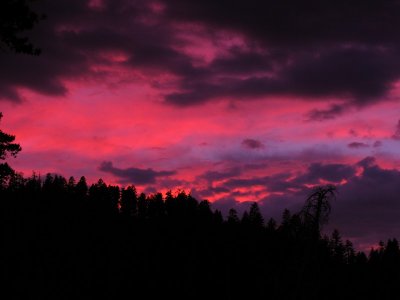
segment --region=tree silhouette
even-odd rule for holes
[[[87,195],[88,189],[88,187],[86,179],[84,176],[82,176],[76,185],[76,190],[79,195]]]
[[[161,193],[157,193],[153,195],[152,195],[145,200],[148,202],[148,210],[147,215],[151,218],[161,218],[164,216],[165,212],[165,207],[163,199],[163,195]]]
[[[231,208],[229,211],[228,216],[228,220],[227,218],[228,224],[234,225],[239,224],[240,220],[238,216],[237,211],[235,209]]]
[[[33,45],[26,36],[21,36],[21,33],[31,29],[41,20],[45,18],[45,15],[40,15],[30,9],[30,4],[35,1],[31,0],[2,0],[0,3],[0,51],[6,51],[7,49],[17,53],[21,53],[33,55],[40,55],[41,50]]]
[[[137,207],[139,217],[144,219],[147,218],[147,206],[146,195],[143,193],[141,193],[138,198],[137,203],[138,209]]]
[[[303,217],[305,222],[310,225],[312,230],[314,234],[319,236],[321,228],[328,220],[331,209],[331,201],[335,199],[336,195],[336,187],[333,185],[327,185],[325,186],[321,186],[315,187],[311,193],[308,197],[304,206],[301,213]]]
[[[261,227],[264,225],[264,221],[263,217],[261,213],[257,202],[255,202],[251,204],[248,216],[249,217],[249,221],[251,225],[257,227]]]
[[[14,143],[15,137],[16,136],[8,134],[0,130],[0,160],[5,160],[8,155],[15,157],[21,150],[20,144]],[[0,163],[0,186],[4,186],[11,176],[15,174],[14,170],[6,163]],[[0,111],[0,122],[3,116],[3,115]]]
[[[346,248],[342,241],[342,239],[338,230],[336,228],[332,233],[330,241],[330,247],[332,251],[333,258],[339,263],[343,262],[345,261],[346,253]],[[351,250],[347,249],[348,253],[350,251],[351,253]],[[348,247],[350,246],[349,244]]]
[[[131,185],[126,188],[122,189],[121,193],[120,210],[123,215],[129,216],[133,216],[137,214],[137,192],[135,187]]]
[[[354,250],[353,244],[350,240],[346,240],[344,245],[344,249],[345,253],[344,252],[345,258],[345,260],[347,264],[353,264],[356,258],[356,254]]]
[[[304,213],[284,211],[280,225],[272,218],[265,227],[257,202],[253,204],[240,220],[234,208],[225,219],[207,200],[199,201],[182,191],[139,195],[133,185],[121,189],[99,180],[88,189],[85,177],[76,182],[72,177],[68,180],[58,174],[47,174],[43,180],[35,174],[28,178],[16,174],[0,192],[3,233],[3,254],[0,259],[4,276],[2,293],[8,296],[7,286],[14,294],[14,299],[71,299],[92,298],[119,299],[136,296],[147,299],[203,299],[207,297],[224,300],[248,299],[290,299],[333,300],[349,298],[360,299],[397,299],[400,279],[400,249],[397,239],[391,239],[372,250],[368,258],[363,251],[356,253],[350,240],[343,242],[340,234],[336,229],[329,237],[317,235],[310,238],[310,229],[317,211],[319,194],[305,203],[315,201],[315,209],[309,209],[309,215],[306,219]]]
[[[210,203],[208,200],[204,200],[200,202],[197,208],[197,216],[199,219],[201,224],[202,223],[210,223],[210,222],[212,219],[213,215]]]
[[[274,218],[270,218],[268,221],[267,226],[268,227],[266,227],[268,231],[272,232],[276,230],[277,224]]]
[[[10,156],[16,157],[17,153],[21,151],[21,148],[19,144],[13,143],[15,139],[14,135],[7,134],[0,130],[0,160],[5,160],[7,156],[8,155],[12,155]],[[3,116],[3,115],[0,111],[0,122]]]

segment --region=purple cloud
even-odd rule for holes
[[[346,146],[349,146],[347,147],[353,149],[368,148],[369,146],[368,144],[360,142],[354,142],[350,143]]]
[[[243,147],[250,149],[260,149],[265,148],[265,145],[260,141],[255,139],[247,138],[249,139],[244,139],[241,144],[242,144]]]
[[[170,176],[177,173],[174,171],[155,171],[152,169],[148,169],[132,168],[134,167],[123,169],[114,167],[112,162],[108,162],[105,161],[99,166],[99,170],[105,172],[110,173],[118,177],[121,183],[140,184],[150,184],[155,183],[157,179]]]

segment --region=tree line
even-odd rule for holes
[[[43,179],[34,174],[29,179],[15,173],[0,188],[4,240],[2,265],[7,279],[6,286],[12,290],[16,299],[87,299],[98,298],[121,299],[129,297],[163,298],[220,299],[345,299],[349,298],[390,299],[399,292],[400,266],[400,253],[398,241],[392,238],[369,253],[355,252],[351,241],[343,241],[337,229],[330,236],[322,235],[320,229],[330,210],[320,208],[328,202],[327,194],[335,190],[329,186],[315,189],[299,213],[284,210],[280,224],[273,219],[265,221],[256,202],[241,216],[232,208],[226,218],[206,200],[199,201],[183,191],[150,194],[138,193],[134,186],[121,187],[107,184],[102,180],[88,186],[84,176],[77,181],[72,177],[68,180],[61,176],[49,174]]]

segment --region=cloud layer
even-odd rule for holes
[[[231,99],[244,101],[275,96],[299,97],[304,100],[336,99],[336,103],[325,109],[311,111],[308,117],[312,120],[330,119],[342,113],[349,107],[359,107],[386,100],[400,76],[399,56],[400,40],[397,30],[400,17],[400,8],[396,1],[358,1],[337,1],[328,5],[320,1],[249,1],[237,0],[232,3],[194,0],[183,3],[179,1],[108,0],[96,1],[44,1],[35,4],[34,9],[48,16],[47,20],[41,22],[31,34],[33,42],[42,48],[44,54],[39,57],[4,55],[0,56],[0,64],[3,70],[0,80],[1,98],[13,101],[22,101],[21,89],[27,88],[36,92],[54,97],[67,95],[69,88],[67,82],[71,80],[97,80],[105,82],[116,76],[120,81],[145,79],[163,97],[165,102],[179,106],[191,106],[218,99]],[[122,77],[128,73],[128,79]]]

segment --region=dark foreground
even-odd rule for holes
[[[64,178],[48,176],[43,182],[34,176],[28,179],[16,175],[0,192],[3,235],[1,266],[4,277],[2,293],[5,299],[211,299],[397,299],[400,291],[400,252],[397,240],[390,240],[368,255],[354,252],[350,241],[342,241],[338,232],[334,232],[331,237],[321,237],[314,224],[300,214],[283,213],[283,222],[277,225],[274,220],[264,223],[257,204],[253,204],[249,212],[239,217],[232,209],[228,219],[224,221],[219,211],[212,211],[207,201],[199,202],[184,193],[171,194],[137,195],[133,186],[122,190],[114,186],[107,186],[102,180],[88,188],[83,177],[77,184],[72,178],[67,182]]]

